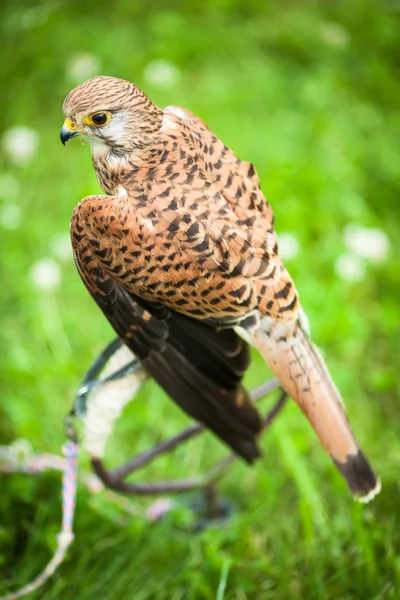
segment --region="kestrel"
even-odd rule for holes
[[[122,340],[141,360],[145,369],[184,411],[208,427],[246,461],[251,462],[259,456],[257,438],[261,428],[260,418],[241,382],[249,363],[249,344],[255,347],[309,420],[321,442],[357,499],[366,502],[379,492],[380,483],[358,445],[347,420],[341,398],[317,349],[310,341],[295,287],[279,256],[273,213],[261,190],[256,170],[252,164],[242,161],[214,135],[203,121],[185,109],[172,106],[161,110],[134,84],[117,78],[100,76],[82,83],[68,94],[63,105],[65,121],[60,133],[62,142],[81,134],[90,142],[94,167],[104,194],[85,197],[74,210],[71,222],[71,236],[76,264],[83,282]]]

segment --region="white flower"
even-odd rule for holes
[[[92,494],[97,494],[104,490],[104,485],[100,479],[93,473],[88,473],[88,474],[85,478],[85,482],[88,489]]]
[[[348,45],[350,39],[349,32],[342,26],[337,23],[331,22],[325,22],[322,26],[321,31],[321,35],[323,40],[330,45],[340,47],[344,47]]]
[[[344,240],[347,248],[359,257],[375,263],[383,262],[387,257],[390,244],[387,234],[382,230],[375,228],[364,228],[357,225],[353,224],[345,227],[344,234]]]
[[[80,53],[72,56],[69,60],[67,66],[67,74],[69,79],[74,82],[79,82],[99,74],[101,65],[98,57],[89,53]]]
[[[33,449],[31,444],[28,440],[21,438],[17,438],[19,439],[14,440],[10,446],[10,450],[15,461],[19,463],[29,458],[33,455]]]
[[[69,234],[59,233],[51,237],[50,244],[50,248],[51,252],[58,260],[62,262],[66,262],[72,259],[73,255],[70,238]]]
[[[336,272],[338,276],[342,279],[346,281],[353,282],[359,282],[364,278],[365,274],[365,266],[362,260],[358,257],[354,255],[350,254],[341,254],[336,260],[334,266]]]
[[[153,521],[158,519],[166,513],[170,511],[173,506],[172,500],[165,498],[159,498],[150,505],[146,510],[146,514],[149,519]]]
[[[2,225],[5,229],[14,230],[18,229],[21,223],[22,219],[22,214],[21,210],[19,206],[15,204],[5,204],[0,213],[0,221]]]
[[[145,68],[143,74],[144,80],[148,83],[159,87],[166,88],[170,87],[177,83],[180,78],[180,72],[177,66],[171,62],[164,59],[157,59],[149,62]]]
[[[59,265],[53,258],[44,258],[35,263],[30,270],[30,280],[37,289],[43,291],[50,291],[56,289],[59,285],[61,281],[61,274]]]
[[[278,239],[279,253],[282,259],[287,260],[293,258],[298,255],[300,248],[299,242],[293,234],[289,233],[280,233]]]
[[[15,126],[6,131],[3,137],[3,146],[7,154],[14,164],[21,165],[27,164],[38,148],[39,140],[38,134],[33,129],[23,126]]]
[[[20,190],[20,186],[18,181],[15,177],[10,174],[4,174],[0,176],[0,198],[4,200],[11,201],[15,200],[18,196]]]

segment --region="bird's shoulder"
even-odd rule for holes
[[[167,144],[175,148],[173,155],[182,157],[178,164],[184,170],[194,170],[192,165],[196,164],[201,171],[203,177],[214,185],[218,192],[222,194],[240,219],[246,220],[253,214],[259,221],[263,220],[263,227],[267,230],[273,226],[273,215],[272,210],[261,189],[260,181],[255,167],[252,163],[240,160],[236,155],[208,126],[203,120],[186,109],[176,106],[171,106],[164,110],[163,134]]]

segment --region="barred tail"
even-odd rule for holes
[[[259,351],[291,397],[295,400],[310,422],[325,449],[329,453],[338,469],[347,482],[352,493],[360,502],[369,502],[380,490],[380,483],[359,447],[348,422],[341,397],[332,380],[322,357],[315,346],[311,343],[298,323],[289,325],[264,317],[259,327],[251,336],[252,343]]]

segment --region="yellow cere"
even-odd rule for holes
[[[66,118],[64,122],[64,124],[68,129],[73,130],[77,130],[77,125],[72,119],[68,118]]]

